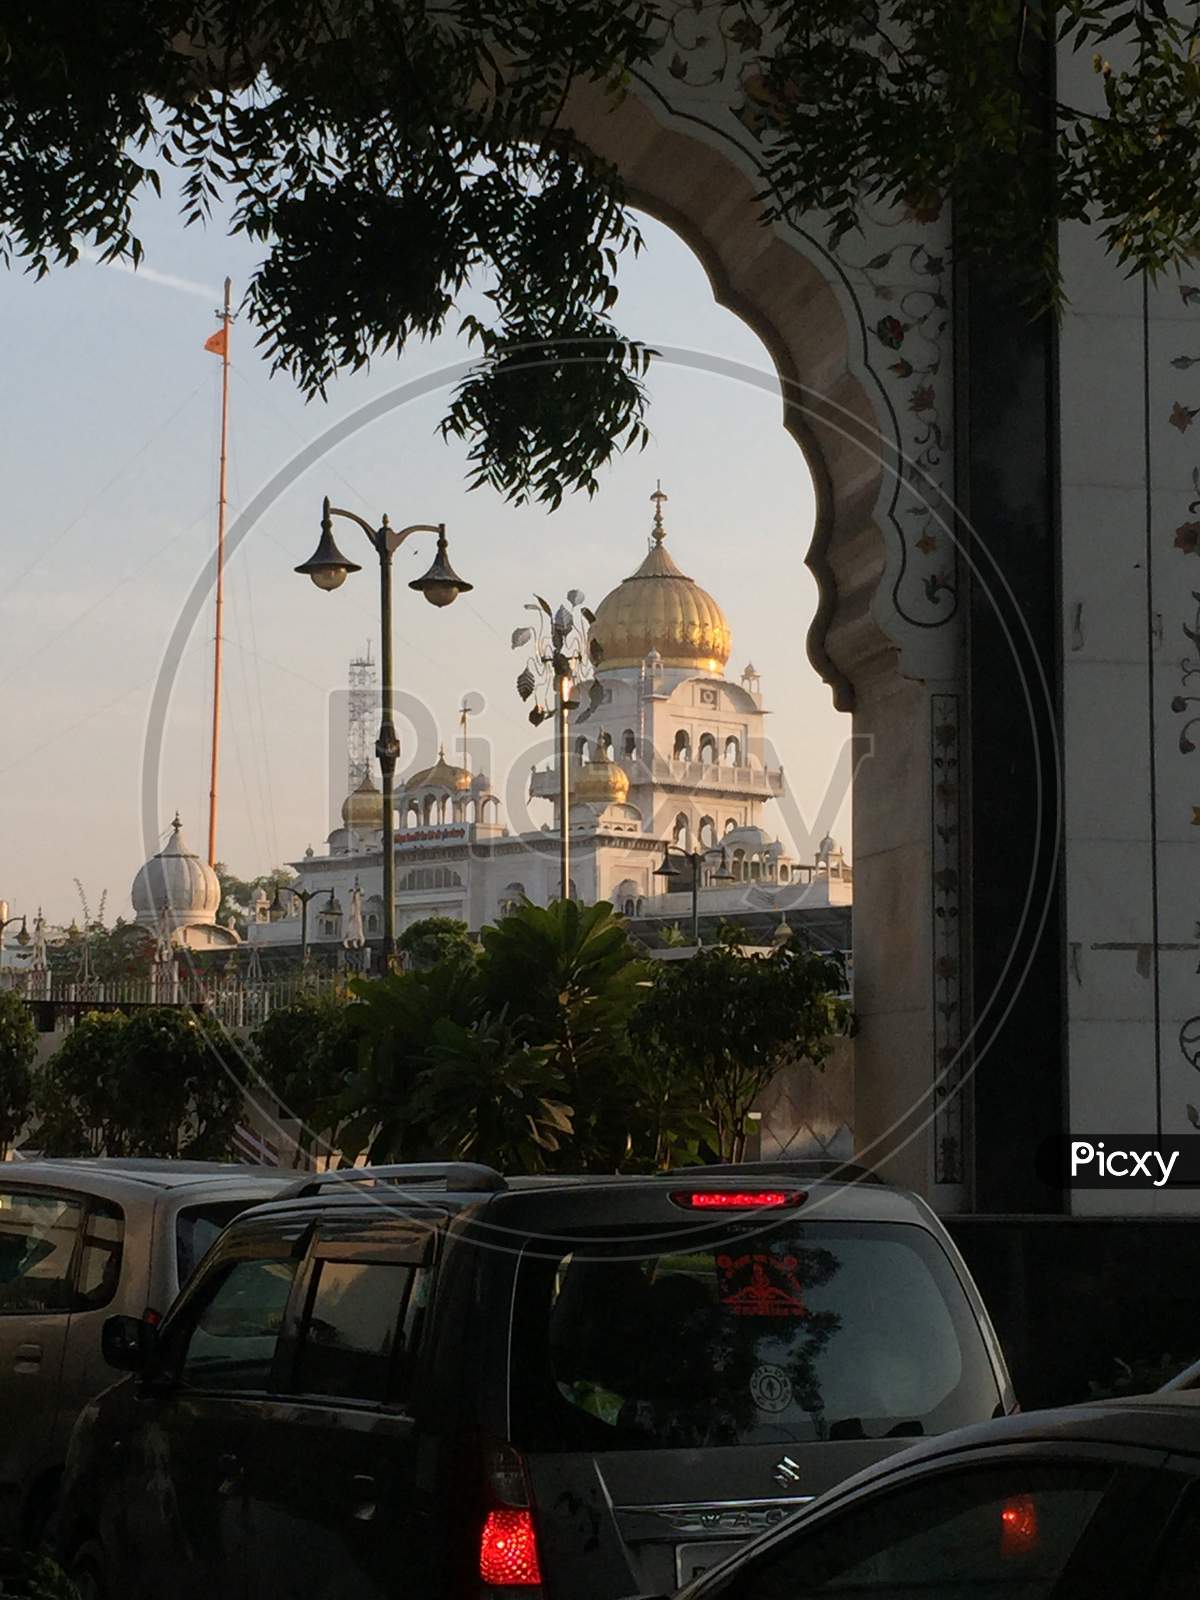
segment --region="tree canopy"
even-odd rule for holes
[[[0,990],[0,1160],[4,1159],[10,1146],[22,1130],[32,1109],[34,1084],[32,1069],[37,1047],[37,1032],[29,1007],[17,993]]]
[[[135,201],[175,168],[189,223],[217,214],[265,248],[247,299],[265,351],[309,394],[323,393],[333,375],[444,329],[469,281],[483,287],[485,310],[463,317],[480,359],[455,392],[442,428],[468,443],[472,482],[555,505],[569,489],[596,490],[598,471],[616,450],[645,440],[645,346],[613,322],[618,256],[641,242],[616,173],[573,143],[565,109],[571,82],[586,78],[616,97],[659,49],[676,6],[607,0],[459,0],[454,6],[321,0],[43,0],[6,9],[0,25],[0,255],[42,273],[92,247],[108,259],[142,260]],[[952,196],[962,238],[981,250],[1008,252],[1049,299],[1060,292],[1053,223],[1092,220],[1121,264],[1158,273],[1186,259],[1200,230],[1200,15],[1162,0],[1065,0],[1054,8],[1003,0],[760,0],[694,1],[693,31],[714,30],[742,55],[738,113],[760,137],[764,218],[827,213],[835,236],[853,227],[865,206],[898,203],[927,218]],[[1068,49],[1094,54],[1095,106],[1058,99],[1038,47],[1052,29]],[[678,54],[669,69],[685,81],[691,66]]]
[[[185,1008],[143,1007],[130,1016],[117,1011],[89,1013],[79,1020],[37,1079],[36,1096],[39,1119],[34,1140],[49,1155],[89,1155],[224,1158],[242,1111],[244,1072],[238,1049],[218,1024]]]

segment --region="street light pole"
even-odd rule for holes
[[[664,847],[664,854],[662,864],[654,871],[654,875],[669,879],[679,877],[679,870],[672,860],[672,851],[687,862],[691,869],[691,937],[693,946],[698,949],[700,945],[699,920],[699,892],[701,884],[701,869],[708,855],[716,853],[715,850],[688,851],[667,842]],[[732,880],[732,875],[728,870],[724,848],[720,852],[721,868],[714,875],[714,881],[723,882]]]
[[[567,603],[554,610],[544,598],[535,594],[535,603],[525,606],[537,619],[536,625],[516,628],[511,639],[514,650],[533,645],[533,650],[515,683],[522,701],[533,701],[528,718],[536,728],[553,716],[555,723],[555,747],[558,776],[558,814],[560,899],[571,899],[569,817],[570,795],[569,762],[569,713],[579,705],[571,696],[601,657],[588,631],[595,617],[582,603],[585,595],[576,588],[567,593]]]
[[[560,897],[564,902],[570,899],[570,866],[569,809],[570,791],[568,753],[569,713],[571,706],[569,676],[560,676],[557,680],[557,754],[559,782]]]
[[[324,498],[320,540],[314,556],[294,569],[309,576],[318,587],[328,590],[339,588],[348,574],[362,569],[342,555],[333,538],[332,519],[336,515],[354,522],[363,530],[379,558],[381,626],[381,721],[375,749],[380,764],[383,814],[383,883],[384,917],[383,953],[385,970],[390,969],[395,955],[395,863],[394,780],[400,745],[395,729],[392,636],[392,562],[394,554],[411,535],[423,531],[438,535],[437,552],[433,563],[423,577],[410,581],[409,588],[423,593],[428,602],[442,608],[474,586],[457,577],[448,560],[445,524],[414,524],[398,530],[392,528],[385,514],[377,530],[355,512],[332,507],[328,497]]]
[[[328,893],[331,908],[334,900],[334,891],[332,887],[327,891],[321,889],[299,890],[289,885],[277,885],[272,909],[282,912],[282,908],[279,898],[280,886],[301,902],[302,965],[307,966],[309,952],[308,929],[308,907],[310,902],[321,894]]]

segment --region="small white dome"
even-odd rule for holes
[[[161,852],[143,865],[132,882],[131,897],[137,922],[154,927],[165,910],[173,927],[214,922],[221,901],[221,888],[216,873],[191,850],[182,838],[180,818],[177,813],[172,824],[172,833]]]

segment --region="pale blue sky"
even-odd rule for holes
[[[441,613],[398,586],[397,681],[428,703],[452,745],[463,692],[482,692],[487,708],[473,723],[498,790],[529,769],[532,734],[514,691],[509,635],[534,587],[556,601],[574,585],[594,604],[642,559],[656,477],[668,492],[669,545],[678,563],[721,602],[733,630],[732,677],[753,657],[773,716],[771,730],[801,811],[811,824],[850,728],[805,659],[804,639],[817,596],[803,561],[813,522],[812,486],[800,450],[781,428],[778,396],[730,379],[663,363],[652,368],[651,446],[618,461],[593,502],[576,496],[555,513],[510,507],[489,491],[466,492],[463,450],[435,437],[448,396],[444,388],[396,411],[340,445],[276,500],[228,567],[221,857],[246,876],[321,844],[328,829],[328,696],[345,684],[348,660],[377,632],[377,596],[365,539],[347,523],[338,538],[365,570],[332,596],[291,572],[313,550],[323,493],[369,517],[447,522],[453,562],[475,591]],[[3,591],[0,595],[0,895],[15,909],[67,920],[78,911],[77,877],[94,905],[108,889],[108,918],[129,913],[128,887],[144,856],[140,788],[150,700],[168,637],[215,540],[220,361],[203,351],[226,272],[240,295],[255,260],[248,242],[183,227],[166,201],[142,211],[147,270],[134,274],[85,262],[38,283],[18,273],[0,274],[0,329],[7,379],[0,397],[4,468]],[[337,383],[326,402],[305,403],[285,376],[270,377],[245,321],[234,329],[230,517],[329,424],[413,377],[461,362],[466,347],[453,335]],[[646,251],[623,267],[617,315],[623,330],[650,343],[732,358],[769,375],[770,363],[756,336],[715,304],[700,264],[670,231],[646,219]],[[163,831],[178,807],[191,845],[202,852],[206,835],[211,612],[207,604],[183,660],[170,703],[157,825]],[[415,539],[398,557],[398,579],[424,571],[432,545]],[[848,800],[834,830],[848,838]]]

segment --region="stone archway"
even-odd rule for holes
[[[960,704],[954,542],[942,484],[949,481],[949,368],[927,318],[934,306],[940,340],[949,322],[948,291],[940,275],[945,228],[939,219],[902,219],[906,246],[896,242],[897,218],[868,228],[860,266],[833,258],[813,228],[763,227],[751,136],[710,81],[693,91],[665,57],[662,75],[643,75],[616,106],[585,85],[572,92],[564,120],[573,138],[620,171],[632,203],[669,225],[701,259],[717,302],[743,319],[761,338],[785,387],[781,422],[803,450],[816,490],[817,522],[806,560],[818,583],[821,600],[808,637],[809,656],[840,710],[852,712],[856,757],[853,796],[855,864],[856,1145],[867,1159],[946,1210],[970,1204],[970,1131],[964,1094],[955,1093],[962,1045],[958,740]],[[880,278],[895,261],[901,276],[895,285]],[[722,91],[738,85],[727,59]],[[934,354],[912,342],[915,327]]]

